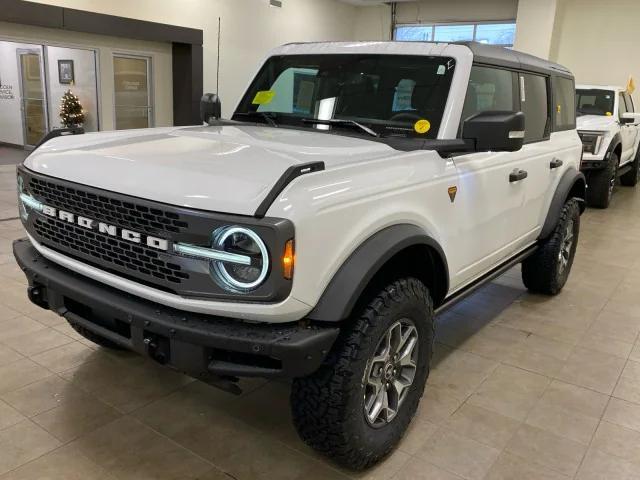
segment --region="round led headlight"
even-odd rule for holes
[[[229,260],[221,259],[212,260],[210,263],[213,277],[220,286],[230,291],[245,292],[253,290],[263,283],[268,274],[269,266],[269,254],[263,241],[254,231],[240,226],[230,226],[220,228],[213,232],[213,249],[230,254]]]

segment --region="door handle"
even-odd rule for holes
[[[509,178],[509,182],[516,182],[524,179],[528,177],[528,172],[524,170],[519,169],[515,169],[514,171],[510,173]]]
[[[562,160],[557,158],[553,158],[550,163],[550,169],[553,169],[561,167],[563,165],[563,161]]]

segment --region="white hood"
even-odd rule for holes
[[[613,116],[595,115],[581,115],[583,116],[578,116],[576,120],[577,130],[586,130],[603,131],[607,131],[616,126],[617,121]]]
[[[98,133],[61,137],[51,140],[35,151],[26,159],[25,166],[33,171],[90,186],[169,204],[213,211],[251,215],[286,169],[293,165],[315,161],[324,161],[327,169],[354,162],[395,155],[396,151],[384,144],[352,137],[309,131],[248,125],[235,126],[212,126],[177,128],[162,128]]]

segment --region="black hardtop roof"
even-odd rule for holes
[[[424,42],[420,41],[416,42],[411,41],[411,43],[442,43],[463,45],[469,48],[472,52],[474,56],[474,62],[478,63],[522,70],[549,75],[561,76],[570,78],[574,77],[570,70],[559,64],[528,54],[500,46],[486,44],[473,41],[449,42]],[[352,43],[343,41],[327,42],[315,42],[291,42],[284,45],[310,44],[319,43]],[[390,41],[386,41],[381,43],[391,43]]]
[[[472,52],[474,56],[474,62],[523,70],[551,75],[556,75],[573,78],[573,74],[565,67],[559,64],[528,54],[503,47],[475,42],[453,42],[453,43],[467,46]]]

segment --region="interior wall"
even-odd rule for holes
[[[612,84],[625,86],[631,74],[640,85],[640,56],[634,53],[638,50],[636,36],[640,14],[640,2],[636,0],[609,0],[605,2],[594,0],[561,0],[559,5],[551,48],[551,59],[572,69],[578,83]]]
[[[139,55],[151,58],[153,69],[155,73],[152,77],[152,88],[154,96],[154,108],[155,126],[169,126],[173,125],[172,78],[172,52],[170,43],[152,42],[97,35],[9,23],[0,22],[0,40],[17,41],[57,46],[87,48],[98,50],[98,79],[100,126],[102,130],[114,130],[114,92],[113,55],[117,53]],[[56,113],[58,109],[56,101],[52,99]],[[57,79],[57,60],[54,72]]]
[[[230,115],[257,69],[258,65],[270,49],[287,42],[337,40],[353,40],[358,8],[335,0],[284,0],[282,8],[270,7],[268,0],[112,0],[108,2],[101,0],[42,0],[38,2],[65,7],[181,26],[202,29],[204,33],[204,92],[215,92],[217,84],[216,78],[218,18],[221,18],[221,40],[220,73],[218,90],[222,100],[224,117]]]
[[[535,55],[543,58],[548,59],[550,55],[552,36],[554,32],[558,0],[519,0],[518,4],[516,28],[516,37],[514,43],[514,49]]]
[[[60,105],[62,97],[67,90],[71,90],[78,98],[85,114],[84,129],[89,132],[97,131],[99,123],[97,97],[97,79],[95,53],[91,50],[49,46],[45,48],[48,64],[49,100],[49,116],[50,128],[60,128],[62,124],[59,115]],[[59,82],[58,60],[72,60],[74,64],[74,84],[63,84]]]

